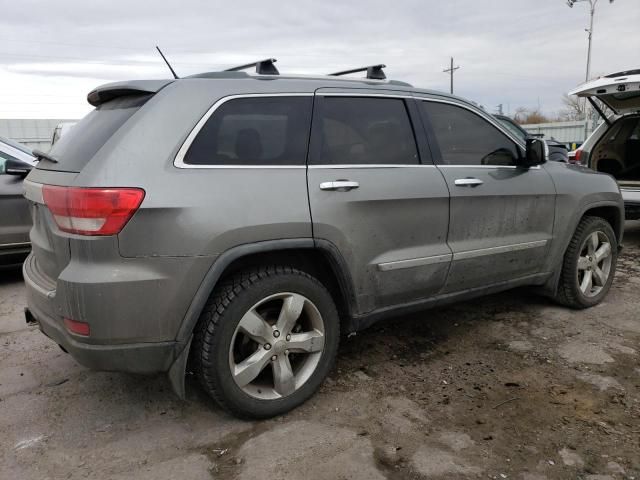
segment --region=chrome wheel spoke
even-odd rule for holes
[[[592,271],[590,270],[586,270],[580,286],[581,291],[586,294],[589,294],[591,291],[593,283],[592,282]]]
[[[595,259],[597,263],[599,263],[611,255],[611,247],[610,243],[606,242],[602,243],[600,247],[595,251]]]
[[[296,388],[295,385],[295,379],[291,365],[291,364],[287,355],[279,355],[276,360],[272,362],[273,375],[274,381],[274,389],[279,395],[284,396],[288,395],[294,392]]]
[[[595,255],[595,251],[597,250],[599,242],[598,232],[593,232],[589,237],[587,245],[588,249],[589,256],[591,256]]]
[[[311,300],[300,294],[291,292],[278,292],[265,297],[252,306],[242,317],[238,323],[230,344],[229,353],[229,366],[236,385],[247,395],[263,400],[273,400],[291,395],[313,376],[321,360],[325,342],[325,325],[321,313]],[[271,369],[271,376],[268,369],[265,373],[264,368]]]
[[[247,335],[251,339],[260,344],[268,343],[272,336],[272,327],[253,309],[245,313],[238,326],[239,330]]]
[[[595,267],[593,271],[593,283],[596,285],[601,287],[605,285],[607,278],[607,277],[603,271],[603,270],[598,267]]]
[[[277,330],[285,334],[289,333],[293,329],[301,314],[304,307],[305,299],[303,296],[296,294],[289,294],[284,300],[282,306],[276,325]]]
[[[235,365],[232,373],[238,386],[243,387],[255,379],[270,361],[270,355],[268,351],[260,347],[257,351],[241,362]]]
[[[578,260],[578,270],[587,270],[591,263],[587,257],[580,256]]]
[[[324,347],[324,335],[317,331],[291,334],[291,338],[287,345],[290,352],[303,352],[312,353],[322,351]]]

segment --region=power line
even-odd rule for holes
[[[450,93],[453,94],[453,89],[454,91],[453,84],[453,76],[454,72],[460,68],[460,66],[455,66],[454,68],[454,61],[453,57],[451,57],[450,62],[450,67],[446,69],[443,70],[444,73],[449,73],[450,75]]]

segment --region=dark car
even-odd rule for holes
[[[35,163],[35,158],[29,148],[13,141],[0,136],[0,209],[1,213],[0,218],[0,265],[8,265],[21,263],[30,251],[29,231],[31,227],[31,220],[28,201],[23,196],[24,192],[23,181]]]

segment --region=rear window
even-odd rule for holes
[[[310,125],[312,97],[293,97],[279,96],[277,97],[254,97],[229,100],[218,107],[199,132],[185,154],[184,163],[194,165],[305,165]]]
[[[42,159],[38,164],[38,169],[75,172],[79,172],[109,139],[152,95],[130,95],[120,97],[100,105],[81,120],[65,135],[57,141],[49,153],[58,160],[57,164]]]

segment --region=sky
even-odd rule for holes
[[[0,118],[80,118],[91,110],[85,95],[98,84],[133,79],[167,78],[171,75],[154,48],[158,43],[180,76],[211,71],[274,56],[281,72],[318,74],[384,62],[388,78],[406,81],[418,87],[449,91],[449,76],[443,72],[452,56],[459,67],[454,76],[455,93],[481,104],[491,113],[502,103],[504,112],[513,114],[517,107],[537,108],[551,115],[562,108],[561,95],[585,80],[589,4],[586,0],[569,9],[565,0],[351,0],[294,1],[142,0],[59,0],[55,2],[27,0],[0,0]],[[640,67],[640,0],[597,0],[592,55],[592,76]]]

